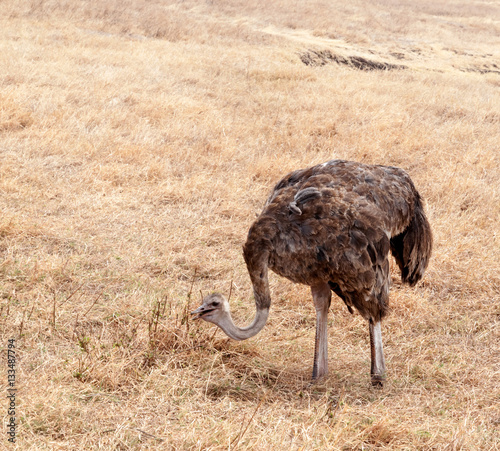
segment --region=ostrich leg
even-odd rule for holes
[[[322,285],[312,286],[311,289],[317,317],[315,346],[313,370],[312,379],[314,380],[327,375],[328,371],[328,347],[327,324],[327,320],[328,312],[331,300],[331,291],[328,284],[324,284]]]
[[[383,348],[381,332],[381,321],[375,322],[370,318],[369,325],[371,352],[371,382],[373,386],[381,388],[383,387],[383,383],[385,379],[385,362],[383,352]]]

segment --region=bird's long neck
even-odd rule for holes
[[[267,262],[261,259],[260,263],[254,267],[248,267],[253,287],[256,307],[256,314],[254,320],[249,326],[241,328],[237,327],[234,323],[229,312],[225,320],[218,323],[219,327],[231,338],[238,340],[245,340],[255,335],[262,330],[267,321],[268,317],[271,300],[268,279],[268,273]]]
[[[238,341],[245,340],[252,337],[258,333],[263,328],[267,321],[269,309],[258,309],[255,317],[253,321],[249,326],[241,328],[236,326],[232,320],[230,313],[226,320],[218,323],[218,326],[231,338]]]

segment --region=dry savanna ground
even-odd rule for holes
[[[0,3],[0,349],[0,386],[7,391],[7,342],[16,339],[17,444],[7,442],[7,401],[2,394],[0,448],[23,449],[349,450],[358,449],[500,450],[500,3],[475,0],[282,1],[4,0]],[[333,299],[329,320],[330,377],[318,384],[309,385],[313,353],[315,315],[309,289],[271,275],[272,307],[269,322],[260,334],[245,342],[230,341],[216,326],[188,320],[188,312],[199,304],[200,292],[231,291],[231,304],[240,325],[252,320],[255,306],[241,250],[247,231],[275,182],[289,171],[336,158],[399,166],[408,171],[424,198],[435,237],[434,256],[424,279],[415,289],[402,286],[394,269],[390,315],[382,325],[389,379],[383,391],[370,388],[368,327],[359,315],[350,315],[341,300]]]

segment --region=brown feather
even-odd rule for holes
[[[391,249],[402,272],[403,281],[413,285],[421,278],[427,266],[432,247],[432,234],[423,210],[420,197],[406,172],[396,167],[376,166],[339,160],[332,161],[288,174],[274,188],[262,212],[250,229],[243,253],[253,281],[265,266],[294,282],[313,286],[328,282],[334,292],[342,298],[350,310],[354,307],[367,319],[378,321],[387,313],[390,277],[388,256]]]

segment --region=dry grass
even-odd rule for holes
[[[0,347],[16,337],[18,348],[18,449],[388,449],[491,450],[500,448],[500,149],[500,8],[494,2],[426,1],[223,2],[6,0],[0,4]],[[273,183],[287,171],[335,158],[397,165],[407,169],[426,199],[437,245],[425,281],[413,290],[399,285],[397,273],[391,295],[392,313],[382,326],[390,381],[383,391],[370,389],[368,329],[360,317],[349,315],[340,301],[333,304],[330,331],[330,377],[320,385],[309,387],[315,316],[307,289],[272,276],[273,306],[269,323],[257,337],[242,343],[230,341],[212,326],[187,321],[187,312],[198,304],[200,290],[228,290],[233,280],[232,303],[242,324],[254,314],[251,288],[241,253],[246,232]],[[305,66],[299,56],[312,51],[406,66],[398,71],[363,71],[329,61],[323,66]],[[6,363],[0,365],[0,383],[6,384]]]

